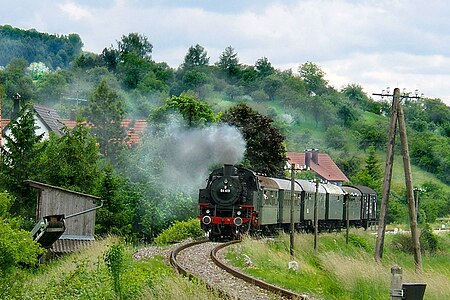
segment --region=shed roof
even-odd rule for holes
[[[78,192],[70,190],[55,186],[39,182],[31,180],[25,180],[25,182],[31,186],[42,190],[45,189],[52,189],[61,191],[85,197],[90,198],[95,201],[99,200],[102,198],[95,196]]]

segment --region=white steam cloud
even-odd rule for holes
[[[171,189],[176,189],[180,186],[183,190],[199,188],[205,180],[211,166],[226,164],[235,164],[241,162],[243,158],[246,144],[241,133],[237,128],[226,125],[216,125],[211,127],[190,129],[182,128],[177,128],[169,138],[171,155],[164,170],[163,179],[169,184]]]
[[[142,167],[159,177],[162,186],[167,190],[189,194],[197,194],[199,188],[203,188],[211,167],[215,167],[225,164],[235,164],[239,163],[243,160],[246,144],[241,132],[235,127],[224,124],[219,124],[201,128],[188,128],[175,121],[166,130],[164,134],[155,134],[146,141],[147,146],[144,151],[147,158],[141,162],[148,165]],[[162,161],[155,161],[155,158],[162,159]]]

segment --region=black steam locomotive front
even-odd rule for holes
[[[254,212],[254,207],[253,202],[259,187],[258,179],[252,171],[244,168],[231,165],[224,165],[223,167],[215,170],[209,176],[206,188],[199,191],[199,208],[200,212],[199,216],[202,227],[211,239],[220,238],[237,238],[242,232],[247,232],[255,221],[256,216]]]

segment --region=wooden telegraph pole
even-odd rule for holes
[[[290,254],[292,261],[294,258],[294,197],[295,191],[294,187],[295,183],[294,173],[295,169],[295,163],[291,164],[291,196],[290,203],[291,201],[290,214]]]
[[[314,249],[315,253],[317,253],[318,243],[318,218],[318,206],[319,182],[320,182],[318,178],[316,178],[315,181],[315,188],[314,207]]]
[[[380,262],[382,257],[383,251],[384,240],[386,223],[387,219],[387,212],[390,189],[390,184],[392,176],[392,171],[394,155],[394,150],[396,130],[397,118],[397,111],[400,95],[400,91],[397,87],[394,91],[393,100],[391,110],[391,115],[388,140],[387,147],[385,169],[383,184],[382,199],[380,210],[380,216],[378,232],[376,243],[375,261]]]
[[[392,110],[387,148],[385,171],[383,184],[382,201],[380,211],[380,220],[376,245],[375,260],[380,263],[382,257],[387,216],[388,203],[389,197],[392,174],[392,170],[394,154],[394,148],[397,122],[398,123],[401,141],[403,159],[409,211],[409,216],[412,240],[413,244],[416,272],[421,272],[422,268],[422,262],[420,250],[419,233],[417,223],[417,214],[414,201],[412,179],[406,128],[403,110],[400,101],[400,89],[395,87],[393,95]],[[375,94],[373,95],[390,96],[389,93],[387,95],[383,94]],[[414,97],[407,96],[407,98],[419,98],[418,96]]]
[[[409,211],[409,216],[411,235],[413,244],[415,267],[417,273],[422,272],[422,261],[420,247],[419,236],[420,238],[417,222],[417,214],[415,206],[414,194],[413,189],[411,167],[410,162],[409,149],[407,139],[406,127],[405,122],[403,110],[402,106],[399,103],[398,108],[398,120],[402,150],[403,162],[404,164],[405,180],[407,196]]]

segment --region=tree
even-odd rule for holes
[[[284,85],[282,81],[279,77],[274,74],[273,74],[264,78],[262,84],[264,90],[269,97],[269,99],[273,101],[275,98],[275,96],[280,88]]]
[[[117,42],[118,46],[118,50],[122,59],[127,55],[132,53],[138,57],[143,59],[150,60],[153,46],[150,42],[146,36],[136,33],[131,33],[127,35],[128,36],[123,35],[120,41]]]
[[[307,62],[302,64],[299,68],[300,77],[304,80],[307,86],[309,94],[321,95],[325,93],[327,89],[328,81],[324,79],[325,73],[319,66],[311,62]]]
[[[109,158],[111,162],[116,163],[118,157],[119,151],[123,148],[125,135],[124,129],[120,126],[125,114],[124,105],[124,101],[117,91],[112,88],[104,78],[100,83],[94,90],[89,99],[86,114],[88,121],[93,124],[92,133],[96,137],[100,147],[100,151],[105,157]]]
[[[272,126],[273,120],[266,116],[260,114],[245,104],[239,104],[227,110],[222,116],[221,120],[231,125],[238,127],[242,132],[247,144],[245,155],[247,161],[248,167],[259,173],[271,176],[279,176],[283,174],[284,169],[286,162],[286,151],[284,142],[284,138],[280,133],[278,129]]]
[[[266,77],[275,73],[275,69],[270,62],[267,57],[263,57],[259,59],[258,59],[255,64],[255,69],[257,73],[258,77],[262,78]]]
[[[360,85],[356,84],[349,84],[341,90],[341,93],[345,96],[346,96],[349,101],[353,104],[357,105],[360,107],[365,109],[369,100],[367,96],[364,92],[362,87]]]
[[[198,44],[194,45],[196,46],[191,46],[188,51],[184,59],[182,66],[183,69],[189,69],[194,67],[203,66],[207,66],[209,62],[209,58],[207,55],[207,53],[203,47]]]
[[[39,151],[38,144],[41,140],[44,134],[38,135],[34,134],[38,126],[35,125],[34,112],[31,106],[27,104],[23,105],[18,118],[13,121],[8,125],[11,133],[9,136],[3,135],[4,143],[1,149],[1,181],[2,189],[9,191],[11,195],[15,196],[15,201],[12,205],[12,211],[16,212],[25,217],[34,217],[34,210],[36,203],[32,189],[23,182],[28,179],[34,179],[37,169],[37,162],[39,158]]]
[[[108,47],[110,48],[104,48],[100,56],[103,60],[107,67],[110,71],[115,71],[118,64],[120,60],[120,55],[119,50],[114,49],[113,47]]]
[[[368,186],[377,191],[380,191],[381,183],[383,176],[380,163],[375,151],[375,146],[369,147],[369,152],[367,157],[365,161],[365,168],[356,174],[352,180],[355,184],[359,184]]]
[[[147,60],[138,56],[138,55],[133,52],[123,55],[123,60],[118,64],[117,69],[118,77],[120,78],[127,88],[131,88],[132,89],[137,87],[149,74],[153,73],[153,62]]]
[[[51,133],[49,138],[43,144],[39,170],[40,172],[39,177],[41,181],[53,185],[85,193],[92,194],[96,191],[99,183],[100,172],[99,168],[100,158],[95,138],[89,134],[89,130],[84,123],[79,123],[71,130],[64,128],[63,130],[64,134],[61,136]]]
[[[359,136],[359,148],[365,150],[372,146],[373,146],[377,149],[383,149],[386,145],[387,136],[385,128],[386,128],[387,124],[380,124],[376,125],[368,124],[358,124],[357,128],[355,128]]]
[[[351,105],[343,104],[345,105],[341,105],[339,109],[337,110],[337,114],[340,119],[345,127],[351,127],[351,126],[357,119],[356,112],[353,107],[349,106]]]
[[[62,71],[56,71],[42,76],[39,81],[36,82],[36,96],[40,101],[44,102],[48,102],[52,101],[54,103],[61,100],[61,96],[65,93],[68,87],[68,79]]]
[[[29,232],[19,228],[20,223],[18,219],[11,216],[9,212],[13,201],[12,197],[8,193],[2,192],[0,195],[0,227],[2,228],[0,236],[0,295],[3,300],[13,296],[13,290],[11,277],[16,275],[14,271],[22,265],[32,266],[38,264],[38,258],[44,251],[37,243],[32,240]]]
[[[347,137],[343,128],[337,125],[335,125],[328,128],[325,134],[325,138],[327,146],[335,149],[339,149],[344,148],[347,142]]]
[[[238,75],[240,69],[239,62],[239,58],[237,57],[237,53],[234,52],[234,48],[230,46],[228,46],[224,51],[219,58],[219,60],[216,64],[219,68],[221,70],[225,73],[230,76],[234,76]]]
[[[28,64],[26,60],[20,58],[16,58],[11,61],[3,71],[0,78],[0,82],[5,87],[6,97],[12,100],[16,94],[20,94],[23,101],[28,101],[32,99],[33,93],[33,84],[31,76],[26,74],[26,70],[28,66]]]
[[[216,117],[214,113],[208,105],[202,102],[195,99],[194,97],[187,94],[182,94],[179,96],[173,96],[167,100],[165,105],[162,109],[162,111],[173,110],[178,111],[188,123],[188,127],[198,126],[205,123],[210,123],[215,121]]]
[[[111,167],[107,167],[104,171],[102,176],[98,195],[100,196],[103,201],[103,207],[98,210],[96,217],[96,233],[101,235],[108,234],[113,234],[130,237],[132,230],[132,220],[136,207],[136,203],[128,203],[129,198],[131,198],[126,190],[126,184],[124,179],[115,174]]]

